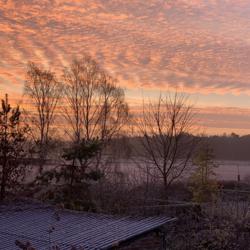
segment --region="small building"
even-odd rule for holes
[[[33,248],[37,250],[45,250],[52,249],[69,250],[73,247],[78,250],[95,250],[118,249],[142,249],[165,249],[165,241],[163,228],[175,221],[175,218],[159,217],[145,217],[115,216],[84,212],[80,212],[65,210],[58,210],[50,206],[25,206],[0,206],[0,250],[10,250],[21,249],[16,246],[16,240],[24,244],[30,242]]]

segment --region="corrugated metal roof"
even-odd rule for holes
[[[25,242],[32,242],[32,246],[39,250],[46,250],[53,245],[58,245],[63,250],[68,250],[72,246],[83,247],[84,250],[89,250],[100,249],[98,250],[110,249],[112,246],[117,245],[139,235],[149,232],[158,228],[169,222],[173,221],[174,219],[163,217],[150,217],[146,218],[132,217],[122,217],[82,212],[78,212],[63,210],[59,212],[60,219],[56,221],[55,210],[51,207],[41,208],[31,208],[23,210],[16,209],[0,211],[0,249],[7,250],[13,250],[18,248],[15,245],[15,240],[19,240]],[[49,230],[54,227],[53,233],[49,233]]]

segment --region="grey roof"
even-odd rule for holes
[[[0,249],[7,250],[16,250],[15,241],[18,240],[25,242],[29,241],[38,250],[46,250],[53,245],[59,246],[61,250],[69,250],[72,245],[78,247],[82,246],[84,250],[103,249],[109,249],[114,246],[145,233],[157,229],[165,224],[176,219],[161,217],[149,217],[145,218],[133,217],[122,217],[82,212],[76,212],[63,210],[58,213],[51,207],[41,207],[37,208],[15,209],[0,211]],[[56,214],[59,214],[59,221],[57,217]],[[50,228],[53,232],[49,233]]]

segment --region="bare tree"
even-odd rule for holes
[[[163,181],[165,191],[167,191],[169,185],[179,178],[189,163],[197,143],[196,138],[190,134],[194,125],[194,114],[192,106],[188,104],[188,100],[187,96],[176,93],[173,95],[168,94],[165,96],[160,96],[157,102],[149,102],[143,105],[143,111],[141,116],[137,121],[138,130],[141,136],[140,139],[140,143],[142,147],[140,160],[142,161],[144,165],[150,166],[150,170],[149,173],[162,179]]]
[[[125,100],[124,90],[117,86],[116,81],[100,68],[98,64],[89,56],[84,56],[80,59],[75,59],[72,63],[70,67],[66,69],[64,75],[65,97],[66,102],[64,111],[64,115],[71,130],[67,131],[74,143],[79,143],[82,139],[91,140],[98,138],[101,142],[103,146],[106,146],[113,136],[117,135],[128,119],[128,106]]]
[[[53,127],[55,120],[57,106],[60,98],[62,94],[62,85],[58,82],[54,73],[48,70],[44,70],[40,68],[34,63],[29,63],[27,73],[27,78],[24,91],[25,95],[30,98],[31,103],[28,105],[31,111],[27,112],[30,122],[30,126],[32,126],[32,134],[38,148],[39,157],[40,163],[40,170],[41,172],[45,161],[47,157],[49,144],[52,137]]]

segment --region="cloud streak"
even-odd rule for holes
[[[247,9],[250,9],[249,1],[218,0],[203,1],[172,0],[126,1],[122,0],[66,1],[55,0],[51,1],[23,0],[13,0],[9,1],[0,1],[0,45],[1,63],[0,61],[1,89],[7,83],[13,84],[13,90],[20,91],[27,61],[31,60],[42,63],[47,67],[60,69],[64,66],[74,57],[88,52],[109,71],[119,79],[122,84],[130,88],[137,87],[164,89],[171,87],[181,87],[184,91],[206,93],[236,93],[249,92],[250,74],[250,24]]]

